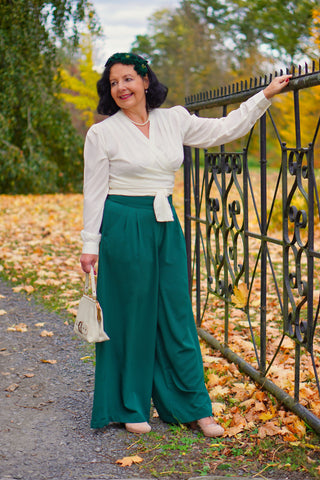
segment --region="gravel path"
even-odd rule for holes
[[[127,447],[136,440],[136,436],[128,433],[120,424],[97,431],[90,428],[90,420],[94,375],[94,368],[91,362],[87,364],[80,358],[86,354],[85,348],[80,341],[74,338],[72,326],[64,324],[63,318],[47,311],[22,294],[13,293],[11,288],[0,280],[0,390],[1,394],[0,423],[0,480],[9,479],[38,480],[43,479],[76,480],[140,478],[142,475],[138,465],[130,467],[130,471],[115,464],[116,460],[129,455]],[[156,419],[152,420],[154,430],[166,430],[167,426]],[[8,331],[8,328],[24,323],[27,327],[26,331]],[[40,336],[42,331],[53,332],[53,336]],[[49,360],[57,363],[43,363]],[[44,326],[35,326],[42,322]]]

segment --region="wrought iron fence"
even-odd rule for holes
[[[281,94],[243,141],[204,151],[186,147],[184,167],[185,197],[185,233],[188,257],[190,292],[194,302],[199,335],[255,381],[267,390],[320,434],[319,382],[320,354],[319,334],[317,327],[320,308],[320,209],[315,163],[320,165],[320,109],[320,64],[313,63],[311,67],[305,66],[291,69],[293,76],[285,93]],[[269,75],[212,91],[191,96],[186,99],[186,108],[198,115],[206,108],[206,116],[226,116],[228,108],[245,100],[266,86],[273,78]],[[288,117],[294,129],[291,139],[283,125],[288,125]],[[286,96],[286,110],[280,108]]]

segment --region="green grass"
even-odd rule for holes
[[[152,432],[148,435],[140,436],[136,442],[130,446],[130,455],[139,455],[144,461],[137,467],[142,471],[142,475],[151,475],[157,478],[177,478],[186,479],[192,476],[202,476],[211,475],[218,471],[227,477],[242,474],[249,475],[262,475],[267,472],[272,474],[282,472],[290,475],[290,472],[295,472],[295,479],[319,479],[320,475],[317,471],[320,458],[320,447],[316,436],[312,436],[313,448],[308,443],[290,444],[277,437],[268,438],[261,440],[257,438],[253,431],[230,438],[218,438],[212,439],[203,437],[201,433],[192,432],[184,426],[172,426],[164,433]]]

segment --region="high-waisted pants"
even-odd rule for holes
[[[96,344],[96,366],[94,399],[91,426],[98,429],[111,422],[130,423],[149,421],[152,399],[161,419],[169,423],[185,423],[212,415],[211,402],[205,386],[201,353],[189,295],[185,242],[179,221],[173,207],[174,222],[157,222],[153,208],[153,197],[134,197],[111,195],[106,199],[101,230],[97,291],[98,299],[103,310],[105,330],[110,337],[109,341]]]

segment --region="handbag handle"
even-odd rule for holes
[[[91,264],[90,273],[86,273],[85,278],[85,282],[84,293],[87,294],[88,294],[89,289],[89,285],[90,281],[91,281],[91,286],[92,296],[95,300],[96,298],[96,286],[94,272],[93,266]]]

